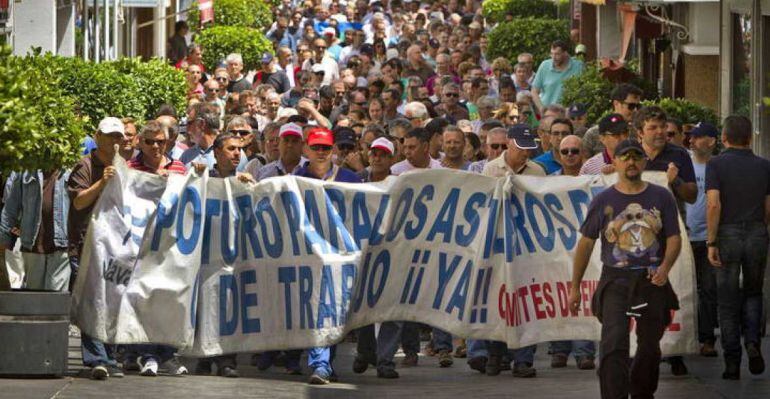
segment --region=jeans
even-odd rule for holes
[[[436,352],[443,351],[447,351],[451,352],[453,349],[452,339],[452,335],[442,330],[437,328],[433,328],[433,348]]]
[[[629,317],[626,313],[630,306],[629,292],[631,282],[627,279],[616,279],[609,282],[603,292],[600,303],[602,318],[599,371],[601,398],[618,398],[637,397],[652,398],[658,386],[659,366],[661,357],[660,340],[670,319],[670,315],[665,303],[664,287],[653,286],[648,280],[642,278],[639,284],[649,294],[645,296],[648,304],[640,317],[636,317],[637,350],[632,362],[629,357],[630,346]]]
[[[722,345],[726,363],[740,363],[741,357],[740,337],[743,331],[744,343],[760,344],[760,338],[763,310],[763,296],[762,292],[767,255],[768,236],[765,224],[760,222],[738,224],[726,224],[719,226],[718,235],[719,254],[722,263],[722,267],[715,267],[718,298],[718,311]],[[741,286],[740,278],[741,273],[743,277]]]
[[[596,351],[594,342],[589,340],[568,340],[564,341],[554,341],[550,342],[550,350],[552,354],[563,354],[568,356],[571,352],[577,360],[587,357],[593,358]]]
[[[467,350],[467,355],[468,359],[472,359],[478,357],[488,357],[487,342],[486,340],[468,339],[466,340]]]
[[[308,366],[315,373],[325,374],[327,377],[333,374],[333,368],[332,364],[334,360],[336,352],[336,345],[328,347],[315,347],[308,350]]]
[[[706,242],[702,241],[693,241],[691,244],[693,252],[696,272],[698,303],[698,339],[700,343],[715,343],[716,338],[714,331],[717,326],[717,293],[716,272],[708,260]]]
[[[113,347],[110,345],[106,345],[100,341],[96,340],[85,334],[81,334],[81,344],[83,364],[88,367],[95,367],[100,365],[107,366],[118,366],[113,356]]]
[[[69,282],[69,286],[68,288],[69,292],[73,292],[73,290],[77,277],[79,269],[79,256],[70,256],[69,259],[70,271]]]
[[[420,324],[415,322],[409,322],[405,321],[403,324],[401,334],[401,344],[403,351],[407,354],[416,354],[420,352]]]
[[[36,290],[67,291],[69,285],[69,281],[71,272],[70,265],[70,261],[67,252],[63,250],[54,252],[50,254],[42,254],[26,252],[22,252],[26,277],[25,288]]]

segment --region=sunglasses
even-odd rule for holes
[[[250,130],[230,130],[229,133],[241,136],[241,137],[246,136],[252,133],[252,131]]]
[[[326,145],[311,145],[310,148],[312,151],[317,152],[321,152],[321,151],[325,152],[330,151],[332,150],[332,146]]]
[[[445,91],[444,95],[447,97],[459,97],[459,93],[446,93]]]
[[[645,159],[644,155],[638,153],[634,151],[630,152],[628,152],[617,157],[620,160],[625,162],[626,161],[631,160],[635,162],[641,161],[641,160]]]
[[[633,110],[632,111],[640,108],[641,106],[641,104],[636,102],[624,102],[629,110]]]
[[[215,80],[224,82],[229,80],[228,79],[227,77],[226,77],[216,77]]]
[[[554,136],[566,137],[567,136],[571,134],[571,133],[572,132],[564,130],[566,131],[551,131],[550,134]]]
[[[164,146],[167,140],[165,139],[156,140],[150,139],[144,139],[144,143],[148,146],[152,147],[153,146],[156,144],[158,144],[158,146]]]
[[[326,47],[318,46],[316,47],[315,48],[315,49],[320,51],[324,51],[328,48]]]
[[[671,137],[675,137],[677,134],[677,132],[675,131],[669,131],[668,133],[667,131],[667,136],[671,138]]]
[[[361,106],[363,107],[367,105],[367,102],[363,101],[365,102],[352,102],[356,105]]]
[[[565,148],[560,150],[560,153],[565,156],[570,155],[579,155],[581,150],[578,148]]]
[[[500,144],[494,143],[496,144],[489,144],[489,147],[494,150],[507,150],[508,147],[507,144]]]

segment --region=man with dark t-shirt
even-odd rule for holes
[[[602,398],[639,397],[652,397],[657,388],[661,355],[660,340],[670,320],[671,310],[678,308],[677,298],[668,280],[668,274],[680,252],[681,244],[677,204],[671,193],[662,187],[642,181],[641,176],[645,166],[645,151],[637,141],[625,140],[615,149],[613,164],[618,174],[618,182],[597,195],[590,204],[586,219],[581,227],[582,236],[576,250],[571,287],[579,287],[596,241],[601,235],[602,247],[601,259],[603,264],[601,278],[591,302],[591,309],[602,324],[600,347],[600,389]],[[629,358],[630,338],[629,339],[629,316],[635,317],[638,347],[632,362]],[[579,289],[571,289],[569,302],[572,311],[580,309],[581,294]]]

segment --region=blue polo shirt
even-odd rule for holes
[[[553,174],[561,170],[562,166],[555,160],[554,156],[553,151],[548,151],[537,157],[532,160],[537,162],[544,168],[547,175]]]
[[[543,61],[540,65],[532,85],[539,90],[541,102],[545,106],[556,103],[560,103],[563,90],[563,82],[568,78],[580,74],[584,67],[583,62],[574,58],[570,58],[567,68],[563,70],[558,70],[553,67],[553,61],[550,59]]]
[[[293,174],[293,175],[316,179],[327,180],[332,180],[336,182],[357,183],[362,183],[361,178],[353,171],[333,165],[331,169],[327,172],[325,176],[321,177],[316,176],[311,173],[309,167],[309,163],[307,163]]]

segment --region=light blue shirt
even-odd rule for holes
[[[570,58],[567,68],[563,70],[558,70],[553,67],[553,60],[549,59],[542,62],[539,67],[532,86],[538,89],[541,102],[545,106],[560,102],[563,90],[563,82],[568,78],[580,74],[584,66],[583,62],[574,58]]]
[[[216,162],[214,154],[214,145],[210,146],[208,149],[204,150],[196,144],[196,145],[185,150],[179,158],[180,162],[184,163],[188,170],[192,167],[192,163],[199,163],[207,165],[209,169],[213,169]],[[244,152],[241,149],[241,158],[236,169],[237,172],[242,172],[245,170],[248,160]]]
[[[694,204],[686,204],[686,224],[689,230],[689,237],[690,241],[707,241],[706,208],[705,177],[706,164],[697,163],[693,158],[693,166],[695,174],[697,187],[697,198]]]

